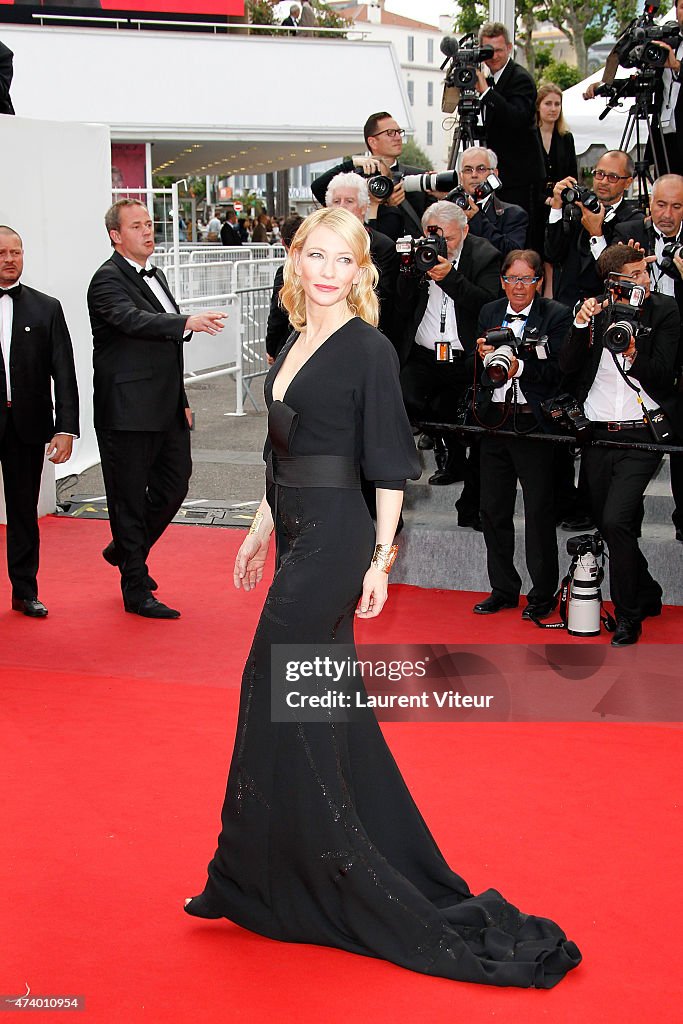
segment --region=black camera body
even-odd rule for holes
[[[390,175],[378,174],[367,176],[368,188],[371,195],[380,201],[384,201],[392,195],[397,185],[402,184],[406,193],[413,192],[449,192],[457,182],[457,174],[454,170],[443,172],[427,172],[418,174],[404,175],[397,172]]]
[[[674,256],[683,257],[683,242],[670,242],[665,245],[663,249],[662,256],[657,265],[663,274],[676,279],[679,277],[679,272],[674,262]]]
[[[494,173],[490,173],[484,181],[476,185],[471,193],[467,192],[462,185],[457,185],[446,197],[447,201],[452,202],[460,208],[464,210],[468,210],[470,206],[469,202],[470,198],[476,203],[488,197],[501,187],[501,183],[499,178]]]
[[[594,534],[584,534],[568,538],[567,543],[567,553],[573,557],[579,557],[589,553],[596,557],[603,555],[604,551],[604,543],[602,538],[598,532]]]
[[[541,410],[548,421],[558,430],[565,429],[579,439],[587,438],[591,430],[591,424],[585,415],[580,403],[571,395],[566,392],[541,402]]]
[[[436,225],[428,225],[426,236],[416,239],[408,235],[398,239],[396,243],[396,249],[399,255],[400,265],[400,271],[406,273],[425,274],[437,264],[440,256],[446,260],[448,256],[447,243],[441,228]]]
[[[657,43],[664,42],[676,50],[681,38],[680,28],[677,22],[668,22],[663,25],[654,24],[654,17],[659,12],[660,3],[656,1],[646,0],[644,14],[640,17],[632,21],[617,40],[613,50],[621,66],[625,68],[633,68],[643,71],[661,71],[666,64],[668,51]]]
[[[454,37],[448,35],[442,39],[440,46],[441,51],[450,61],[445,80],[445,87],[458,88],[462,90],[474,90],[478,68],[484,61],[493,58],[493,49],[490,45],[482,46],[475,45],[475,41],[473,35],[467,35],[458,40]]]
[[[563,205],[562,212],[563,223],[566,229],[570,223],[581,222],[582,212],[576,204],[580,203],[591,212],[599,213],[601,209],[601,203],[595,192],[583,186],[577,184],[576,186],[566,186],[559,195]]]
[[[632,335],[636,339],[650,332],[650,328],[643,328],[640,323],[641,309],[646,297],[646,288],[616,274],[610,276],[607,281],[608,299],[605,326],[603,332],[603,346],[616,355],[627,350],[630,344]]]

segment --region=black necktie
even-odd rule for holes
[[[0,298],[4,295],[9,295],[12,299],[17,298],[21,291],[22,286],[20,283],[8,289],[0,290]]]
[[[157,268],[153,266],[149,269],[141,268],[139,271],[140,276],[145,277],[155,277],[157,273]]]

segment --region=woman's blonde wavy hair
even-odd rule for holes
[[[300,255],[309,236],[317,227],[323,226],[333,231],[346,242],[359,267],[360,279],[358,285],[353,285],[346,299],[349,310],[373,326],[377,326],[379,311],[378,301],[375,289],[378,279],[378,273],[370,256],[370,242],[368,233],[357,217],[340,207],[332,207],[318,210],[306,217],[294,236],[284,267],[284,285],[280,292],[280,301],[288,313],[290,322],[295,330],[300,331],[306,326],[306,313],[305,296],[300,279],[295,269],[295,260]]]

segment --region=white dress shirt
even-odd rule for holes
[[[657,262],[650,265],[651,287],[652,291],[661,294],[668,295],[675,298],[675,282],[673,278],[661,271],[657,265],[662,257],[665,244],[664,237],[653,224],[655,235],[655,248],[654,253],[657,258]],[[676,239],[677,243],[681,241],[681,233],[679,229],[679,233]]]
[[[449,342],[453,350],[464,351],[463,346],[459,338],[454,302],[435,280],[429,279],[429,293],[427,306],[425,312],[416,332],[415,343],[434,352],[436,342]],[[445,312],[444,332],[441,331],[442,316]],[[457,268],[459,261],[459,256],[453,261],[453,266]]]
[[[613,422],[643,419],[643,412],[635,391],[626,383],[615,366],[612,353],[606,349],[603,349],[595,378],[591,386],[584,404],[585,413],[588,419],[595,422]],[[646,408],[651,411],[657,408],[657,404],[641,387],[640,396]],[[616,357],[625,373],[630,367],[633,361],[618,353]],[[633,380],[634,386],[639,387],[638,382]],[[577,325],[583,328],[588,325]]]
[[[7,289],[0,289],[0,356],[4,362],[7,396],[7,402],[11,401],[11,392],[10,369],[9,359],[12,336],[13,318],[13,299],[7,294],[3,294]]]

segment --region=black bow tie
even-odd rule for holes
[[[149,269],[141,268],[139,271],[140,276],[145,277],[155,277],[157,273],[157,268],[153,266]]]
[[[10,288],[1,290],[0,293],[0,298],[4,295],[9,295],[12,299],[16,298],[20,294],[22,285],[19,283],[14,286]]]
[[[657,232],[658,237],[662,240],[664,244],[673,243],[678,240],[678,236],[666,236],[659,232]]]
[[[526,321],[528,319],[527,315],[522,314],[506,313],[505,318],[506,322],[512,322],[518,320],[522,320]]]

